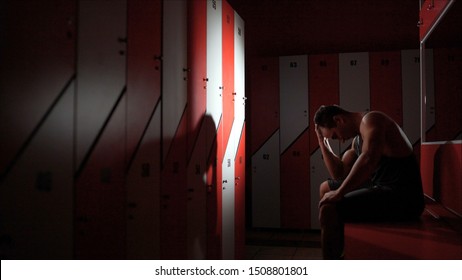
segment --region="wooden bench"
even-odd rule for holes
[[[377,223],[347,223],[345,226],[345,259],[359,259],[364,260],[368,259],[381,260],[385,259],[394,260],[411,259],[444,260],[455,259],[462,260],[462,217],[458,216],[434,201],[428,200],[425,210],[419,221],[411,222]]]

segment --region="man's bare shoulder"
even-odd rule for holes
[[[365,113],[362,120],[362,124],[368,126],[381,126],[389,124],[394,122],[389,116],[384,113],[380,111],[372,111]]]

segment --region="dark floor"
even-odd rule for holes
[[[315,230],[293,230],[271,229],[251,229],[247,231],[246,238],[246,259],[261,260],[317,260],[322,259],[320,236],[320,232]]]

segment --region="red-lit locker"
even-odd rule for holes
[[[252,154],[256,152],[275,131],[279,129],[279,116],[280,112],[279,103],[279,57],[253,57],[248,66],[249,70],[250,80],[249,104],[250,108],[249,113],[251,121],[249,133],[250,137],[250,150]]]
[[[234,114],[235,108],[234,96],[235,92],[234,85],[234,52],[234,11],[227,1],[222,1],[222,53],[223,57],[222,62],[222,102],[223,106],[222,110],[222,121],[223,131],[221,144],[223,148],[223,158],[221,162],[222,176],[222,259],[234,259],[234,202],[234,173],[235,169],[234,164],[238,138],[242,129],[237,130],[237,125]]]
[[[163,6],[163,36],[162,41],[163,47],[162,62],[162,108],[163,160],[166,160],[172,142],[176,136],[177,129],[186,107],[187,99],[187,81],[190,70],[187,66],[187,1],[164,1]]]
[[[160,251],[162,259],[185,259],[187,255],[187,246],[185,246],[187,239],[187,188],[186,184],[187,146],[187,115],[186,111],[187,95],[187,82],[189,70],[187,66],[187,1],[163,1],[163,35],[162,42],[163,46],[162,83],[162,126],[162,151],[160,233],[161,246]]]
[[[246,101],[245,90],[245,24],[242,18],[234,11],[234,89],[233,97],[234,107],[234,114],[235,118],[234,123],[233,130],[240,133],[234,133],[235,137],[232,138],[235,143],[236,149],[236,153],[233,159],[234,163],[234,241],[234,259],[245,259],[245,216],[246,170],[246,158],[245,153],[246,149],[245,112]]]
[[[0,169],[0,205],[1,219],[0,236],[2,236],[2,259],[68,259],[73,257],[73,163],[72,159],[74,99],[75,89],[75,35],[76,5],[75,0],[67,0],[46,7],[36,1],[9,1],[2,3],[2,10],[9,11],[0,18],[3,33],[2,38],[0,73],[0,115],[4,121],[0,126],[1,150]]]
[[[54,5],[45,6],[33,0],[27,1],[10,1],[2,3],[2,10],[7,11],[1,16],[2,36],[2,61],[0,65],[0,116],[4,120],[0,126],[0,133],[2,139],[0,165],[0,175],[2,179],[17,159],[22,149],[27,146],[28,139],[40,125],[41,120],[46,119],[47,113],[59,100],[75,79],[76,7],[76,0],[66,0]]]
[[[0,233],[3,239],[2,250],[2,258],[11,259],[68,259],[73,258],[73,221],[74,205],[72,152],[73,136],[73,116],[74,82],[69,87],[64,93],[33,137],[6,177],[2,179],[0,193],[0,210],[2,214],[2,224]]]
[[[214,125],[214,135],[208,135],[207,143],[214,143],[209,159],[209,165],[207,188],[208,193],[207,198],[207,258],[212,259],[222,259],[222,170],[221,165],[223,158],[223,148],[222,144],[223,138],[222,113],[223,107],[222,98],[223,78],[222,69],[223,65],[222,44],[222,1],[207,1],[207,41],[206,45],[207,53],[206,59],[207,81],[206,115],[207,125]],[[206,130],[211,131],[210,127]]]
[[[309,132],[307,128],[281,156],[280,170],[281,184],[280,198],[281,210],[281,228],[304,229],[308,229],[311,223],[310,220],[311,213],[310,205],[311,195],[310,186],[309,159],[310,159],[308,151],[309,147]]]
[[[161,71],[161,26],[162,0],[156,0],[148,1],[142,0],[131,0],[127,2],[127,39],[127,78],[127,113],[127,155],[130,157],[134,155],[135,150],[152,115],[154,108],[158,102],[160,97]]]
[[[125,134],[126,124],[125,120],[126,96],[125,80],[126,70],[126,1],[109,2],[105,1],[79,1],[79,20],[77,73],[76,112],[76,138],[75,213],[75,258],[96,258],[109,259],[125,257],[125,195],[124,182],[125,160]]]
[[[77,68],[77,84],[76,141],[76,150],[77,156],[76,165],[80,168],[91,150],[95,140],[103,127],[116,102],[124,93],[126,69],[126,0],[111,2],[100,0],[94,1],[84,0],[79,3],[78,51]]]
[[[207,145],[207,134],[214,134],[215,128],[206,124],[206,87],[207,83],[206,74],[206,52],[207,8],[206,1],[188,1],[188,68],[190,69],[188,80],[188,105],[187,109],[188,127],[188,148],[187,171],[187,190],[188,194],[187,209],[187,259],[205,259],[207,255],[207,240],[206,236],[207,232],[206,205],[206,181],[204,180],[207,170],[207,159],[210,149]],[[208,129],[212,129],[211,133]]]
[[[425,0],[422,4],[421,9],[419,15],[420,15],[419,24],[419,37],[421,41],[425,38],[430,34],[432,29],[435,25],[438,19],[451,1],[449,0]]]
[[[309,104],[310,118],[309,116],[310,128],[309,150],[310,158],[310,207],[311,213],[310,217],[312,229],[319,229],[319,209],[318,205],[319,201],[319,187],[321,183],[330,177],[324,164],[318,142],[313,123],[314,115],[321,105],[339,104],[339,59],[337,54],[332,54],[328,55],[310,55],[308,68],[309,70]],[[338,147],[332,140],[332,147],[338,155]]]
[[[89,156],[83,161],[80,169],[76,171],[75,188],[75,226],[74,231],[75,237],[75,258],[80,259],[125,259],[126,225],[125,156],[125,134],[126,96],[122,96],[114,106],[113,113],[108,116],[108,121],[100,135],[96,140]]]
[[[161,113],[159,100],[160,96],[161,50],[161,20],[162,4],[161,0],[151,1],[137,0],[128,2],[127,30],[129,39],[127,43],[127,146],[127,172],[126,176],[127,208],[127,259],[160,259],[160,254],[160,162],[161,157],[160,120]]]
[[[127,222],[126,226],[127,236],[127,259],[160,259],[160,191],[161,147],[160,126],[161,116],[160,103],[154,109],[154,113],[150,119],[141,139],[133,155],[128,163],[126,178],[126,195],[127,211],[126,216]]]
[[[244,123],[236,155],[235,160],[235,214],[234,212],[235,220],[235,253],[234,255],[235,259],[245,259],[246,255],[245,247],[246,235],[245,237],[246,227],[246,212],[245,207],[246,203],[245,199],[246,189],[246,163],[245,150],[246,132],[245,123]]]
[[[403,126],[402,97],[402,86],[401,63],[401,59],[399,50],[394,52],[369,52],[370,97],[370,106],[371,110],[375,110],[382,111],[396,121],[397,125]]]
[[[252,203],[251,216],[251,223],[253,227],[280,227],[280,184],[279,127],[279,114],[280,110],[279,101],[279,57],[261,57],[259,58],[252,58],[249,68],[250,72],[249,114],[252,121],[248,133],[250,139],[251,163],[251,199]]]
[[[160,220],[160,235],[161,245],[160,247],[161,259],[187,259],[187,248],[186,244],[187,240],[187,194],[186,177],[187,171],[186,166],[187,162],[186,153],[187,155],[186,136],[186,118],[184,114],[181,120],[174,138],[171,142],[171,148],[168,152],[162,165],[161,177]]]

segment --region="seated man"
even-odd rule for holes
[[[322,246],[324,259],[339,259],[343,257],[344,221],[367,221],[400,220],[416,219],[420,216],[424,208],[424,201],[419,166],[414,155],[412,146],[402,130],[390,117],[379,111],[365,112],[349,112],[336,105],[330,106],[321,106],[316,113],[314,119],[318,140],[325,164],[332,178],[321,184],[320,189],[321,198],[319,202]],[[342,158],[338,157],[329,146],[328,138],[343,141],[354,138],[351,148],[345,152]]]

